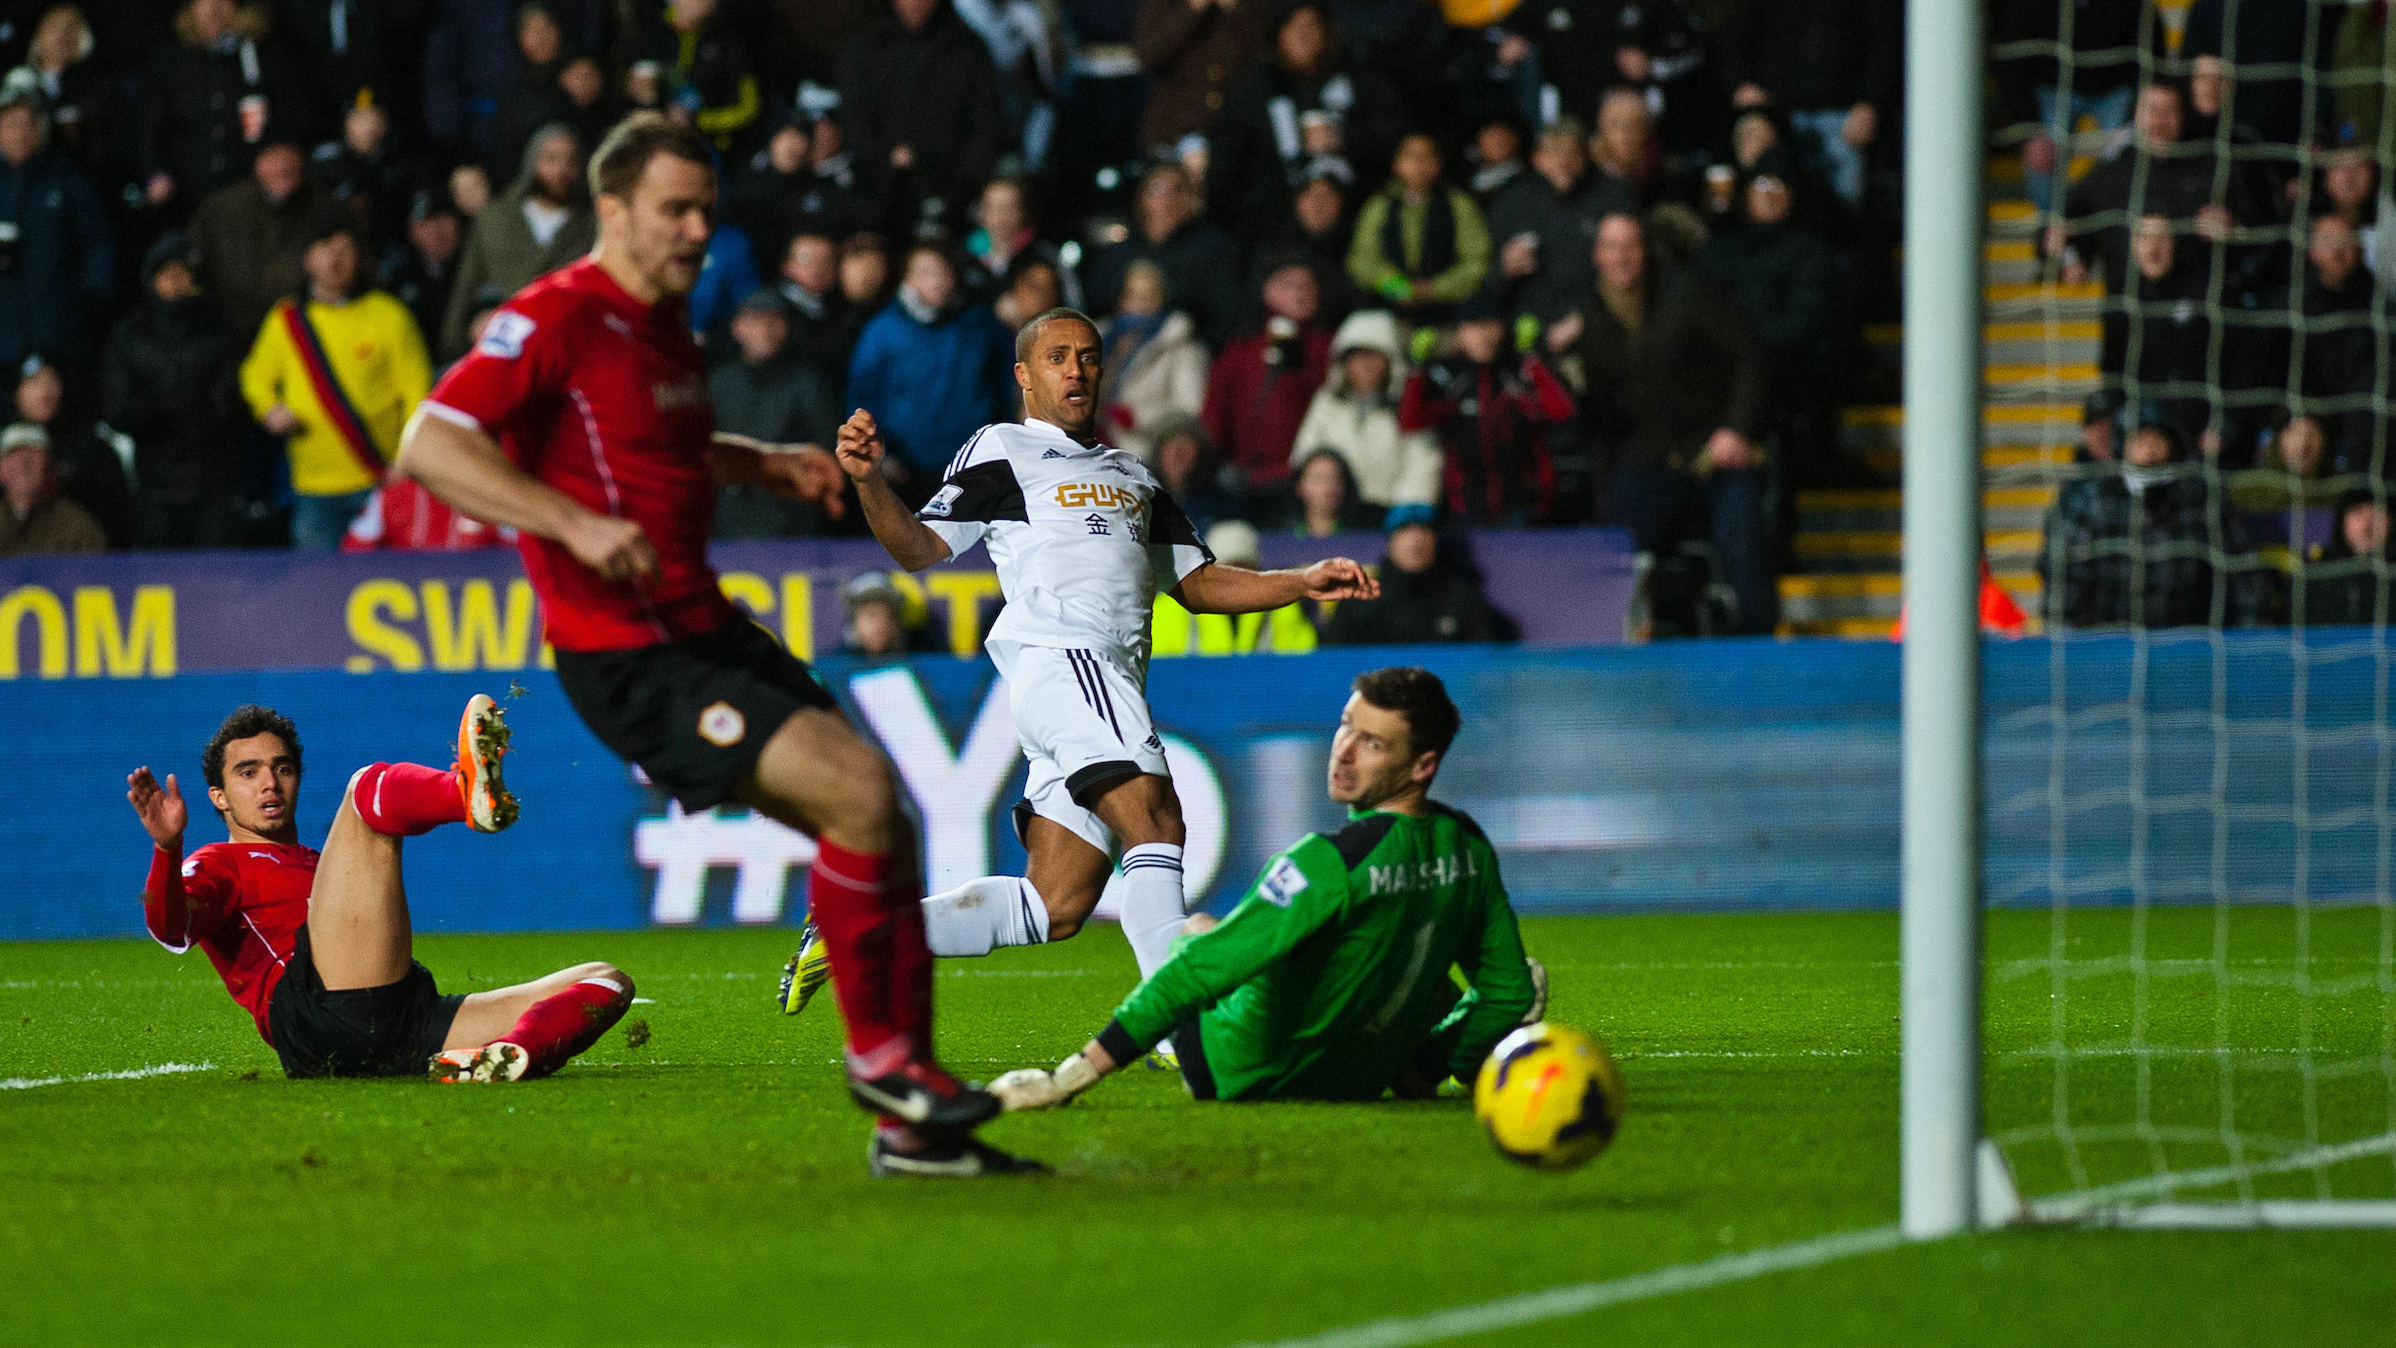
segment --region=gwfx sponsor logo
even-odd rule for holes
[[[1141,497],[1136,491],[1107,484],[1085,483],[1066,483],[1055,488],[1055,502],[1062,509],[1118,509],[1136,513],[1142,506]]]

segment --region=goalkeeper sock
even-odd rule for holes
[[[513,1043],[526,1050],[532,1061],[526,1077],[548,1076],[587,1049],[619,1020],[631,1003],[633,992],[631,981],[619,975],[585,978],[531,1005],[499,1042]]]
[[[1127,848],[1122,857],[1123,889],[1120,920],[1144,980],[1163,964],[1186,916],[1181,845],[1148,842]]]
[[[994,876],[977,879],[923,901],[922,906],[930,952],[939,957],[980,957],[993,949],[1043,943],[1048,939],[1049,920],[1044,901],[1027,879]]]
[[[352,789],[352,803],[363,822],[376,833],[404,838],[423,834],[443,824],[466,822],[467,804],[455,769],[439,769],[412,763],[375,763],[358,774]]]

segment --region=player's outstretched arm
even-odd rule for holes
[[[915,572],[949,558],[948,544],[913,515],[892,489],[879,468],[887,451],[872,415],[860,408],[840,428],[835,449],[840,468],[855,483],[862,511],[875,537],[903,569]]]
[[[143,891],[144,924],[154,939],[177,953],[189,949],[195,933],[210,929],[222,919],[227,895],[218,879],[202,871],[187,882],[184,873],[184,834],[188,821],[188,809],[175,776],[170,774],[162,785],[146,765],[128,776],[128,799],[155,845]]]
[[[577,560],[612,582],[648,579],[658,571],[657,554],[638,523],[592,512],[519,469],[487,433],[426,412],[420,407],[404,430],[394,474],[418,481],[439,498],[466,515],[495,526],[505,526],[564,544]]]
[[[1360,564],[1345,557],[1327,559],[1305,568],[1261,572],[1217,562],[1200,567],[1185,577],[1173,592],[1176,599],[1191,613],[1234,614],[1275,610],[1305,598],[1320,601],[1378,598],[1378,581]]]
[[[753,485],[784,497],[814,505],[830,518],[840,519],[846,514],[845,477],[834,455],[817,444],[776,444],[720,430],[714,433],[711,449],[711,466],[718,486]]]

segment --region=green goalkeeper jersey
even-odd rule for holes
[[[1431,1065],[1469,1080],[1485,1054],[1530,1009],[1534,988],[1495,854],[1479,826],[1462,813],[1432,802],[1422,815],[1361,812],[1336,834],[1309,834],[1273,859],[1231,914],[1212,931],[1178,942],[1175,954],[1124,1001],[1100,1042],[1122,1059],[1153,1047],[1195,1013],[1219,1099],[1375,1099],[1390,1087],[1402,1068],[1429,1053]]]

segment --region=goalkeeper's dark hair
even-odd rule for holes
[[[1435,752],[1444,757],[1460,728],[1460,715],[1438,676],[1421,667],[1406,666],[1377,669],[1356,676],[1352,690],[1371,706],[1400,713],[1407,719],[1410,746],[1416,753]]]
[[[1015,355],[1017,364],[1030,365],[1034,343],[1041,328],[1048,323],[1059,321],[1074,321],[1088,327],[1094,335],[1101,335],[1097,323],[1080,310],[1069,306],[1058,306],[1035,316],[1022,325],[1015,340]]]
[[[201,759],[203,778],[209,788],[221,789],[224,784],[224,759],[227,746],[234,741],[272,732],[288,746],[296,770],[302,766],[302,746],[296,727],[291,719],[269,707],[252,703],[240,706],[227,716],[204,746]]]

